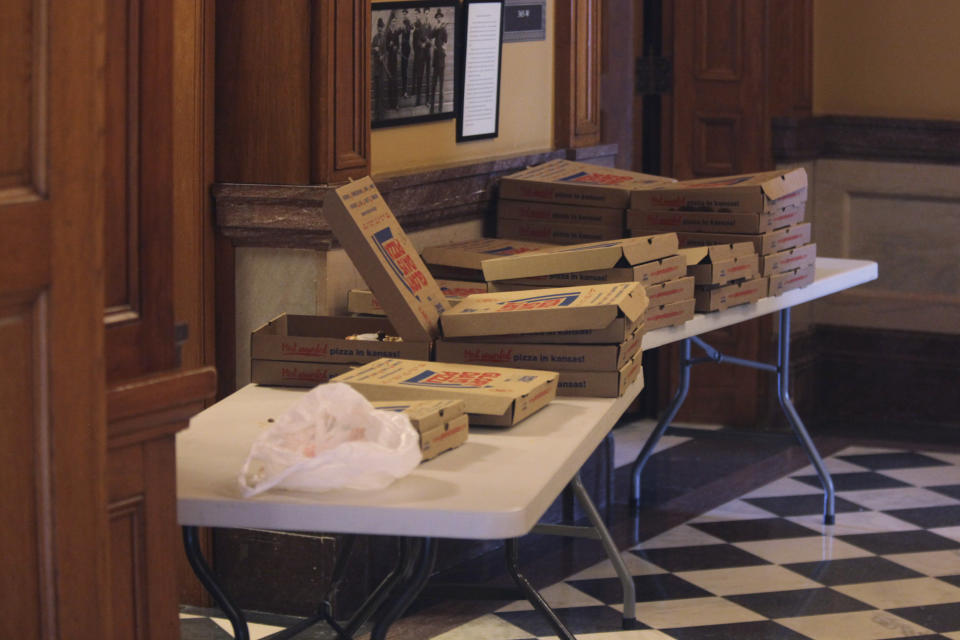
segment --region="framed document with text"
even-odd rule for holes
[[[504,0],[466,0],[463,6],[462,30],[460,38],[462,67],[458,105],[457,142],[496,137],[498,133],[503,14]]]

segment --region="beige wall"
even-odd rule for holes
[[[553,0],[546,0],[546,40],[531,42],[504,43],[502,53],[499,133],[498,138],[456,143],[456,119],[377,129],[371,133],[371,173],[378,175],[403,172],[424,168],[448,165],[499,156],[514,155],[551,149],[553,145]]]
[[[960,3],[955,0],[814,0],[814,113],[818,114],[960,120],[960,31]]]

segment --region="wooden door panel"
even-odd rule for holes
[[[42,521],[49,508],[49,487],[43,462],[49,460],[49,424],[38,409],[43,405],[41,381],[45,372],[40,330],[43,326],[40,300],[28,296],[0,299],[0,353],[4,354],[4,365],[0,369],[0,425],[0,448],[14,455],[6,455],[0,469],[0,482],[5,494],[0,514],[4,522],[18,525],[0,527],[0,546],[7,558],[0,576],[0,593],[4,594],[4,607],[21,615],[14,617],[10,637],[38,638],[49,629],[37,604],[45,599],[44,592],[53,585],[49,571],[52,559],[47,530]]]
[[[743,70],[742,50],[744,45],[742,32],[743,4],[741,0],[700,0],[693,15],[695,32],[699,37],[693,40],[694,53],[693,57],[694,65],[693,73],[698,80],[736,82],[742,78]]]
[[[108,638],[104,494],[105,417],[103,372],[102,273],[103,140],[103,57],[102,6],[100,0],[53,3],[37,0],[6,0],[0,4],[0,364],[0,444],[4,456],[0,476],[5,498],[0,502],[0,549],[0,618],[4,637],[43,638]]]

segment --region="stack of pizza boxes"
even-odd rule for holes
[[[324,201],[323,216],[385,311],[402,344],[408,342],[432,344],[439,335],[439,318],[451,308],[449,303],[370,178],[366,177],[328,192]],[[411,403],[417,401],[459,401],[471,424],[509,427],[547,406],[555,398],[558,373],[546,371],[443,363],[428,358],[383,357],[351,369],[331,380],[349,384],[372,402]],[[443,424],[446,434],[460,426],[453,416]],[[438,438],[436,442],[459,442],[456,435]],[[436,430],[437,425],[422,427],[426,431]],[[421,437],[422,447],[430,442]]]
[[[422,460],[428,460],[445,451],[460,445],[467,440],[469,425],[469,418],[465,411],[465,403],[461,400],[415,400],[411,401],[386,401],[372,402],[374,409],[402,413],[408,417],[420,436]]]
[[[807,196],[807,176],[803,168],[691,180],[634,192],[631,197],[631,207],[627,215],[627,224],[631,234],[640,235],[656,232],[676,231],[682,247],[725,245],[727,249],[703,256],[704,265],[740,255],[739,243],[749,242],[757,256],[757,277],[764,279],[762,283],[738,281],[738,301],[746,301],[759,291],[759,297],[778,294],[813,283],[816,247],[811,241],[811,224],[804,221]],[[699,297],[711,299],[715,308],[723,308],[723,293]],[[706,282],[702,276],[697,285],[716,287],[723,286],[718,282]],[[743,290],[745,286],[754,292],[749,295]]]
[[[668,278],[685,275],[685,265],[678,252],[675,234],[662,235],[552,248],[483,261],[483,270],[492,293],[470,296],[441,317],[443,338],[436,343],[437,360],[549,369],[560,372],[558,394],[616,398],[642,377],[642,340],[648,323],[663,326],[663,306],[651,307],[645,284],[663,294],[665,284],[673,281],[672,295],[679,295],[684,318],[693,317],[693,278]]]
[[[500,179],[497,209],[497,237],[559,244],[577,244],[623,238],[625,229],[624,218],[632,190],[673,182],[673,179],[560,159],[555,159]]]

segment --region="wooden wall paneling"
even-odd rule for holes
[[[216,179],[221,182],[239,182],[289,184],[308,184],[311,177],[311,4],[304,1],[216,0]]]
[[[183,372],[175,371],[133,381],[114,387],[108,395],[109,463],[109,509],[111,528],[111,569],[113,593],[112,611],[115,637],[149,640],[163,640],[178,636],[178,559],[183,555],[176,515],[175,433],[186,426],[189,418],[203,408],[203,402],[214,394],[216,373],[212,367]]]
[[[555,8],[555,147],[579,147],[595,145],[600,142],[600,63],[602,21],[600,0],[557,0]]]
[[[311,118],[313,139],[311,182],[318,184],[342,182],[370,174],[370,112],[369,49],[371,22],[371,9],[369,0],[312,0],[312,55]]]
[[[134,175],[127,175],[130,192],[135,194],[136,207],[117,211],[118,201],[108,203],[107,264],[116,264],[113,254],[127,247],[138,247],[126,269],[135,283],[126,287],[130,298],[120,307],[107,308],[107,374],[110,381],[141,375],[150,371],[171,368],[176,365],[174,329],[172,271],[174,155],[173,149],[174,113],[174,4],[160,0],[132,0],[128,3],[108,3],[108,25],[126,23],[126,19],[111,16],[113,12],[125,12],[132,26],[125,34],[119,26],[109,32],[108,55],[115,48],[126,52],[131,76],[136,75],[128,90],[118,90],[114,85],[126,79],[120,72],[108,77],[107,114],[126,114],[136,122],[135,127],[127,119],[131,151],[119,144],[108,145],[108,166],[130,160],[138,167]],[[126,231],[129,237],[122,239],[109,235],[110,223],[124,217],[128,220]],[[113,43],[113,39],[122,39],[127,45]],[[121,100],[121,105],[110,104],[111,100]],[[116,161],[116,154],[122,154],[123,160]]]
[[[0,545],[0,618],[5,637],[44,638],[109,638],[109,596],[105,478],[105,425],[103,351],[103,239],[98,232],[103,226],[104,124],[104,4],[98,0],[52,3],[39,0],[10,0],[0,4],[0,363],[0,445],[5,453],[0,478],[5,497],[0,503]]]

